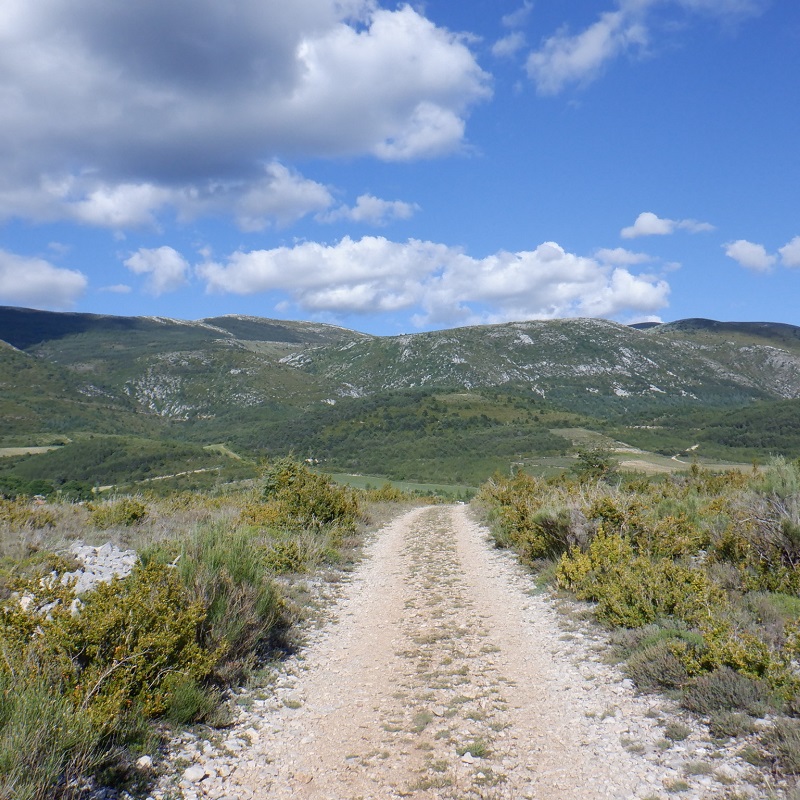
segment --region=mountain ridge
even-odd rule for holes
[[[702,441],[709,452],[749,460],[773,452],[782,435],[793,454],[800,435],[800,328],[779,323],[723,323],[699,319],[632,327],[602,319],[535,320],[379,337],[321,323],[285,321],[234,314],[186,322],[162,317],[114,317],[0,308],[0,336],[13,340],[0,349],[0,446],[23,446],[120,434],[142,438],[142,451],[152,452],[151,441],[223,444],[254,459],[296,452],[334,469],[427,479],[449,474],[455,481],[484,479],[493,470],[543,457],[565,458],[573,444],[559,429],[613,430],[615,438],[671,455]],[[781,436],[772,435],[769,422],[773,411],[781,421]]]

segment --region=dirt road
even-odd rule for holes
[[[253,743],[224,762],[210,758],[205,764],[207,776],[184,795],[235,798],[306,798],[310,800],[385,800],[389,798],[536,798],[547,800],[666,797],[674,790],[689,798],[724,797],[724,785],[742,787],[747,768],[719,755],[695,732],[679,743],[664,738],[664,718],[658,701],[637,696],[615,669],[603,664],[592,639],[580,630],[566,631],[548,599],[531,593],[532,582],[507,554],[493,550],[464,505],[417,509],[392,522],[372,543],[338,605],[336,618],[312,643],[281,690],[281,706],[250,717],[259,723],[234,741]]]

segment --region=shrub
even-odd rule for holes
[[[35,507],[31,507],[30,503],[22,499],[8,500],[0,498],[0,525],[4,525],[13,530],[19,530],[25,528],[36,529],[55,526],[56,517],[50,509]]]
[[[626,517],[625,513],[612,498],[607,495],[603,495],[594,499],[590,505],[586,515],[590,520],[597,520],[601,522],[606,530],[620,530],[625,522]]]
[[[90,522],[99,529],[106,529],[117,526],[129,527],[143,521],[147,515],[147,506],[142,501],[132,498],[123,498],[118,500],[100,504],[90,504]]]
[[[580,522],[574,519],[569,509],[563,507],[557,509],[541,508],[531,514],[524,527],[520,527],[511,534],[511,541],[524,560],[530,562],[541,559],[557,557],[566,552],[573,546],[578,546],[584,543],[577,532],[580,528]]]
[[[272,542],[265,553],[265,562],[267,567],[276,574],[284,574],[299,573],[307,570],[309,559],[309,550],[297,537],[276,539]]]
[[[709,623],[712,613],[725,605],[724,592],[712,583],[704,572],[686,567],[666,559],[654,560],[646,556],[636,555],[632,544],[623,536],[606,532],[601,526],[585,553],[574,548],[562,558],[557,571],[559,585],[574,592],[581,599],[597,601],[597,618],[614,627],[638,627],[671,615],[699,627]]]
[[[182,675],[199,680],[208,675],[217,655],[206,650],[198,641],[199,627],[205,615],[203,605],[191,599],[173,569],[153,563],[136,567],[130,576],[100,585],[84,595],[81,612],[73,615],[70,610],[71,593],[57,581],[30,581],[17,587],[34,600],[24,609],[14,596],[4,603],[0,617],[0,633],[6,644],[5,662],[0,662],[0,669],[12,675],[27,675],[46,681],[88,713],[98,728],[108,733],[117,730],[131,708],[149,718],[164,713],[175,676]]]
[[[202,627],[203,642],[221,655],[216,667],[232,675],[238,673],[244,668],[260,645],[266,642],[282,621],[283,602],[269,574],[265,548],[252,534],[242,530],[231,530],[219,525],[202,528],[183,543],[178,565],[180,576],[194,598],[205,610]]]
[[[672,558],[695,554],[707,545],[707,539],[703,532],[684,515],[680,514],[676,516],[669,515],[659,520],[648,530],[640,533],[636,543],[641,547],[646,543],[645,550],[652,555]]]
[[[766,732],[763,737],[763,743],[773,751],[780,767],[785,773],[795,775],[800,774],[800,721],[781,718],[776,721],[773,727]]]
[[[691,735],[691,728],[679,721],[670,721],[665,725],[664,732],[665,738],[674,742],[683,741]]]
[[[170,722],[176,725],[184,725],[196,722],[201,722],[213,715],[220,704],[221,698],[219,691],[201,684],[193,678],[181,676],[173,682],[171,692],[167,702],[164,717]]]
[[[365,493],[368,500],[375,502],[400,502],[409,501],[413,499],[412,495],[395,487],[390,482],[385,482],[381,487],[367,489]]]
[[[788,461],[782,456],[778,456],[771,459],[769,466],[754,482],[755,489],[763,494],[783,498],[800,495],[800,461]]]
[[[76,707],[69,698],[53,693],[52,687],[40,680],[23,681],[6,674],[0,674],[0,797],[21,800],[49,800],[59,782],[70,782],[92,771],[104,758],[97,729],[87,711]]]
[[[726,666],[722,666],[713,671],[695,678],[684,688],[681,704],[686,708],[700,714],[707,715],[717,711],[744,711],[754,716],[764,716],[770,694],[766,684],[743,675]]]
[[[294,531],[309,530],[320,530],[325,527],[335,527],[341,530],[353,531],[361,511],[356,493],[348,487],[337,485],[330,480],[289,459],[280,459],[265,472],[262,494],[264,503],[250,506],[243,512],[242,519],[245,523]]]
[[[612,476],[618,469],[611,450],[600,445],[577,448],[576,455],[576,461],[571,469],[579,479],[589,481]]]
[[[754,732],[755,728],[752,718],[746,714],[739,712],[723,710],[711,712],[709,716],[709,729],[711,734],[714,738],[721,739],[736,738],[747,735]]]
[[[675,653],[672,643],[667,640],[648,645],[634,653],[628,660],[625,671],[640,689],[678,688],[684,684],[689,677],[685,666]]]

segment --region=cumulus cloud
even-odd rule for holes
[[[674,25],[676,13],[705,14],[729,22],[760,13],[766,6],[769,0],[617,0],[615,9],[602,13],[598,20],[577,34],[564,29],[545,39],[539,48],[529,54],[526,65],[528,74],[535,84],[539,93],[545,95],[557,94],[572,84],[584,85],[596,80],[611,61],[624,55],[639,55],[649,52],[654,28],[657,24],[654,12],[659,7],[668,27]]]
[[[153,249],[141,248],[124,262],[125,266],[135,274],[147,276],[146,285],[147,291],[157,296],[180,288],[187,283],[187,277],[190,267],[187,261],[173,248],[166,246]]]
[[[489,76],[480,69],[464,37],[437,26],[408,4],[389,10],[371,0],[239,0],[234,8],[211,0],[183,0],[104,3],[94,0],[48,0],[43,3],[7,0],[0,11],[0,86],[2,90],[4,134],[0,143],[0,215],[41,219],[68,218],[110,227],[149,224],[164,207],[191,205],[193,193],[203,202],[217,201],[247,228],[261,226],[265,218],[292,219],[298,206],[315,212],[324,207],[324,187],[302,187],[317,197],[262,191],[279,180],[263,165],[303,158],[370,155],[387,160],[425,159],[461,149],[470,108],[490,95]]]
[[[343,206],[325,214],[318,215],[318,219],[325,222],[332,222],[344,220],[375,225],[383,225],[392,220],[403,220],[411,218],[419,209],[418,205],[399,200],[389,201],[381,199],[369,194],[364,194],[357,198],[355,206],[351,207]]]
[[[83,294],[88,284],[86,276],[77,271],[56,267],[44,259],[27,257],[0,250],[0,304],[31,306],[58,309],[71,308]]]
[[[208,187],[206,192],[185,192],[178,204],[185,216],[193,217],[198,215],[200,208],[213,209],[221,213],[227,207],[232,208],[238,225],[242,230],[251,231],[262,230],[274,221],[281,226],[287,225],[310,213],[329,207],[334,200],[326,187],[289,169],[279,162],[273,161],[265,167],[263,177],[248,183],[218,184]]]
[[[769,272],[777,260],[776,256],[769,254],[763,245],[741,239],[724,245],[725,254],[747,269],[759,272]]]
[[[67,209],[71,217],[78,221],[102,227],[119,228],[136,227],[155,224],[155,215],[170,199],[172,193],[168,190],[149,183],[137,184],[125,183],[114,185],[102,185],[92,189],[80,199],[70,200],[68,195],[73,191],[74,181],[69,180],[62,186],[68,193],[62,195]]]
[[[37,217],[49,219],[63,218],[100,227],[119,229],[142,227],[157,227],[159,213],[169,206],[184,221],[212,215],[232,215],[239,228],[245,231],[259,231],[271,225],[285,226],[307,215],[329,208],[335,200],[327,187],[303,176],[278,161],[274,160],[261,166],[260,172],[245,179],[210,179],[177,187],[159,186],[149,182],[113,184],[102,182],[93,174],[43,180]],[[0,191],[0,207],[14,205],[14,196],[4,197]]]
[[[676,230],[685,230],[691,233],[707,232],[715,230],[714,226],[706,222],[700,222],[692,219],[676,220],[661,218],[651,212],[642,212],[637,218],[633,225],[623,228],[619,234],[624,238],[635,238],[644,236],[673,234]]]
[[[311,313],[370,313],[380,311],[416,310],[415,317],[420,324],[493,322],[517,319],[586,316],[615,316],[622,313],[649,314],[666,306],[670,287],[665,281],[647,276],[635,276],[626,269],[569,253],[555,243],[547,241],[534,250],[515,253],[500,252],[478,260],[458,249],[427,241],[393,242],[382,237],[365,237],[357,241],[346,237],[334,245],[307,242],[291,247],[233,253],[224,262],[208,261],[198,266],[196,272],[206,283],[207,291],[241,294],[276,292],[288,295],[292,301]]]
[[[800,267],[800,236],[797,236],[784,246],[778,249],[781,257],[781,261],[784,266],[792,268]]]

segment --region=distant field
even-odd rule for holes
[[[203,449],[209,452],[215,452],[226,456],[235,460],[242,460],[241,456],[230,449],[224,444],[211,444],[203,447]]]
[[[52,450],[58,449],[60,445],[54,446],[43,446],[21,447],[10,447],[0,448],[0,457],[10,457],[34,454],[39,454],[48,452]]]
[[[449,495],[473,494],[478,488],[464,485],[420,483],[392,480],[377,476],[348,474],[342,473],[330,473],[329,477],[339,483],[362,489],[373,488],[379,488],[387,483],[401,491],[431,493]]]
[[[550,431],[569,440],[577,447],[588,447],[597,446],[607,448],[613,452],[617,458],[620,469],[648,474],[665,474],[689,470],[695,462],[704,469],[715,471],[737,470],[744,471],[752,471],[752,464],[720,461],[701,457],[696,454],[698,444],[687,444],[684,450],[678,452],[672,457],[644,450],[613,439],[601,433],[582,428],[558,428]],[[570,458],[543,458],[533,460],[531,464],[525,463],[525,468],[533,471],[537,468],[543,474],[562,468],[569,467],[572,462]]]

